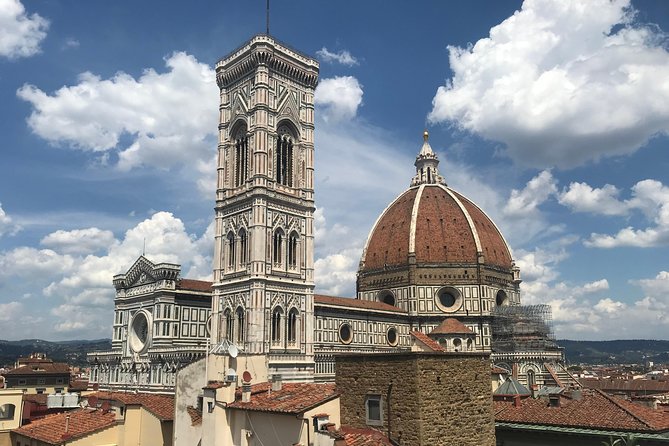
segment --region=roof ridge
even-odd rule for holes
[[[624,406],[619,403],[615,398],[598,389],[593,389],[597,392],[603,396],[636,420],[640,422],[647,427],[654,430],[654,426],[653,426],[645,420],[641,418],[630,410]]]

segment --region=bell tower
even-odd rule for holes
[[[289,48],[268,35],[258,35],[216,63],[217,84],[220,90],[220,109],[217,176],[212,343],[228,340],[248,355],[265,355],[269,373],[280,373],[285,381],[304,380],[313,375],[314,360],[313,353],[314,228],[314,91],[318,80],[319,66],[316,60]]]

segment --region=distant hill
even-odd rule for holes
[[[557,340],[558,345],[565,348],[565,354],[569,364],[642,364],[648,360],[658,363],[669,363],[669,341],[663,340],[622,340],[600,341],[585,341]]]
[[[36,339],[28,339],[26,340],[12,341],[0,340],[0,366],[13,366],[17,358],[23,356],[27,356],[33,353],[37,352],[46,354],[48,358],[58,362],[65,362],[75,366],[86,366],[86,353],[97,350],[111,350],[111,339],[87,340],[59,341],[55,342]]]

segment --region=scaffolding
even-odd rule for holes
[[[514,306],[498,306],[493,313],[492,324],[492,348],[494,352],[505,353],[535,351],[554,351],[560,349],[555,341],[553,330],[551,306],[547,305],[518,305]]]

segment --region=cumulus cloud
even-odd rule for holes
[[[9,302],[4,304],[0,304],[0,321],[5,322],[18,318],[23,310],[23,305],[19,302]]]
[[[633,153],[655,135],[669,131],[669,91],[664,86],[669,74],[669,54],[662,44],[666,37],[657,27],[638,23],[628,0],[564,1],[526,0],[519,11],[490,30],[489,36],[466,48],[449,47],[449,59],[453,77],[437,90],[429,117],[431,122],[449,122],[459,128],[505,144],[507,154],[518,163],[540,167],[556,166],[567,168],[605,157]]]
[[[109,248],[115,241],[113,233],[107,230],[102,230],[98,228],[88,228],[69,231],[59,230],[49,234],[42,239],[40,244],[58,252],[68,254],[88,254],[93,253],[101,249]]]
[[[538,206],[546,201],[546,200],[557,192],[556,181],[549,170],[544,170],[530,180],[522,190],[513,189],[509,199],[504,209],[504,213],[508,216],[519,216],[538,212]]]
[[[329,51],[326,47],[324,47],[316,52],[317,56],[321,58],[324,62],[333,63],[337,63],[348,66],[358,65],[358,60],[347,50],[341,50],[338,52],[333,52]]]
[[[82,73],[75,86],[65,86],[50,95],[35,86],[26,84],[17,91],[18,97],[30,103],[34,108],[27,122],[33,132],[51,143],[102,154],[105,161],[109,159],[108,152],[116,152],[118,157],[117,167],[126,170],[145,165],[161,168],[178,166],[188,161],[209,159],[211,147],[215,146],[215,136],[217,124],[218,94],[213,69],[184,52],[175,52],[164,60],[168,71],[159,73],[153,69],[147,69],[136,79],[122,71],[107,80],[88,72]],[[122,137],[129,138],[129,144],[122,145]]]
[[[320,107],[320,112],[325,120],[339,121],[344,120],[349,120],[355,117],[359,106],[361,105],[363,93],[362,87],[356,78],[352,76],[337,76],[337,77],[322,79],[317,86],[315,93],[315,105]]]
[[[614,198],[605,199],[607,193],[598,193],[606,189],[592,189],[588,185],[578,187],[583,190],[592,190],[591,195],[604,195],[603,206],[585,206],[589,212],[611,215],[615,209],[615,214],[627,214],[634,210],[640,211],[650,222],[650,226],[640,229],[629,226],[620,230],[614,235],[595,233],[591,234],[590,239],[585,241],[585,246],[600,248],[612,248],[624,246],[637,247],[653,247],[669,244],[669,188],[658,181],[648,179],[637,183],[632,187],[630,199],[621,201]],[[573,210],[583,211],[584,207],[570,201],[565,203],[561,198],[562,203],[569,205]],[[568,195],[574,188],[570,189],[563,197]]]
[[[2,208],[2,203],[0,203],[0,238],[4,234],[8,234],[12,235],[20,231],[21,227],[13,222],[12,218],[10,218]]]
[[[152,216],[126,231],[118,240],[108,231],[95,228],[67,231],[55,231],[44,238],[41,243],[54,249],[36,249],[28,247],[21,247],[0,253],[0,283],[5,284],[1,297],[22,296],[33,303],[46,298],[48,302],[34,304],[33,319],[22,321],[22,333],[37,331],[42,338],[50,333],[57,337],[59,332],[64,336],[99,337],[108,336],[113,306],[114,291],[111,282],[113,275],[125,272],[145,249],[147,258],[155,262],[181,263],[183,277],[206,279],[211,277],[211,265],[213,249],[213,222],[200,237],[188,233],[182,221],[169,212],[156,212]],[[33,292],[41,287],[41,293]]]
[[[625,215],[628,211],[628,206],[619,200],[620,190],[613,185],[607,184],[601,188],[594,188],[585,183],[572,182],[566,190],[561,193],[559,197],[559,203],[570,208],[576,212],[586,212],[605,215]]]
[[[23,5],[19,0],[0,0],[0,56],[13,59],[32,56],[40,51],[40,44],[45,37],[50,22],[36,13],[31,14],[27,14]]]

